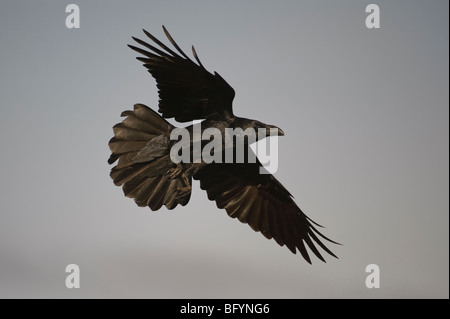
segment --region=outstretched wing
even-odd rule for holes
[[[217,73],[212,74],[205,69],[201,63],[195,51],[194,47],[192,47],[193,54],[198,64],[193,61],[183,52],[170,35],[163,25],[164,32],[179,54],[175,52],[165,45],[151,34],[144,30],[144,32],[159,48],[139,39],[132,37],[136,42],[149,50],[142,49],[132,45],[128,46],[144,56],[136,58],[143,62],[145,66],[155,79],[159,90],[159,111],[164,118],[174,118],[180,122],[187,122],[196,119],[203,119],[212,114],[223,114],[227,113],[232,116],[232,104],[235,94],[234,89]]]
[[[193,179],[200,180],[201,189],[206,190],[210,200],[215,200],[218,208],[225,208],[230,217],[237,218],[243,223],[247,223],[255,231],[259,231],[268,239],[273,238],[281,246],[285,245],[295,254],[297,248],[307,262],[311,262],[305,243],[318,258],[325,262],[316,245],[320,246],[327,253],[337,258],[321,241],[319,237],[337,244],[320,233],[315,226],[321,227],[306,216],[295,203],[286,188],[271,174],[259,174],[260,163],[221,163],[214,163],[206,166],[197,172]]]

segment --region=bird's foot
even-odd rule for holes
[[[178,178],[178,176],[183,172],[181,164],[177,164],[177,166],[176,167],[172,167],[169,171],[169,176],[172,180]]]
[[[188,195],[191,191],[191,187],[189,186],[185,186],[187,187],[183,187],[179,188],[178,193],[177,191],[176,199],[181,199]]]

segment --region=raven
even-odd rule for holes
[[[173,118],[179,122],[202,120],[201,124],[203,129],[214,127],[223,133],[225,128],[276,129],[277,135],[284,135],[283,131],[275,126],[262,123],[258,121],[234,116],[232,107],[235,91],[217,72],[213,74],[206,70],[200,61],[194,47],[192,51],[197,63],[190,59],[180,48],[163,25],[164,33],[178,53],[167,46],[147,31],[143,30],[146,36],[155,43],[150,44],[137,38],[132,38],[144,48],[128,45],[143,56],[138,58],[156,80],[159,94],[159,114],[143,104],[134,104],[134,110],[124,111],[121,116],[127,118],[113,127],[114,137],[108,142],[112,153],[107,163],[112,164],[118,160],[118,164],[112,168],[110,175],[116,186],[122,186],[125,196],[133,198],[138,206],[147,206],[152,210],[158,210],[164,205],[169,209],[173,209],[179,204],[183,206],[188,203],[191,193],[192,178],[199,180],[201,189],[206,190],[208,198],[216,202],[218,208],[225,209],[229,216],[249,225],[255,231],[259,231],[268,239],[272,238],[281,246],[285,245],[294,254],[298,250],[307,262],[312,263],[306,246],[321,260],[325,261],[315,244],[329,254],[337,258],[322,242],[319,237],[337,244],[320,233],[316,227],[323,227],[308,218],[295,203],[291,194],[272,174],[260,174],[261,164],[259,160],[244,163],[206,162],[175,163],[171,158],[170,151],[175,142],[169,138],[175,127],[163,118]],[[186,127],[192,133],[193,125]]]

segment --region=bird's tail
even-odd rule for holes
[[[187,204],[190,198],[192,181],[190,176],[185,173],[181,166],[173,163],[170,158],[169,152],[170,132],[174,127],[153,110],[143,104],[136,104],[133,111],[125,111],[120,115],[127,118],[113,127],[114,136],[109,142],[109,146],[112,153],[107,163],[112,164],[118,160],[118,164],[112,168],[110,175],[116,186],[123,186],[123,190],[126,196],[134,199],[138,206],[148,206],[153,210],[158,210],[163,204],[169,209],[173,209],[179,204],[183,206]]]

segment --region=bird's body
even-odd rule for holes
[[[285,245],[294,253],[298,250],[308,262],[312,262],[305,247],[308,246],[318,258],[324,261],[315,244],[331,255],[335,256],[319,239],[319,237],[331,241],[320,233],[314,225],[318,226],[303,213],[293,200],[291,194],[270,174],[261,174],[261,163],[257,160],[251,162],[250,157],[244,156],[244,161],[236,162],[237,142],[227,143],[227,129],[250,129],[267,131],[275,129],[278,135],[284,135],[283,131],[275,126],[262,123],[258,121],[235,116],[231,107],[235,92],[218,73],[211,74],[204,68],[193,49],[194,56],[198,63],[194,63],[178,46],[163,26],[168,38],[181,55],[177,54],[153,36],[144,30],[145,34],[162,49],[157,48],[141,40],[133,38],[150,52],[133,46],[129,47],[145,56],[138,58],[155,78],[159,89],[159,111],[162,115],[141,104],[136,104],[133,111],[126,111],[121,114],[126,117],[123,122],[114,126],[114,136],[109,143],[112,154],[109,160],[109,164],[119,161],[110,174],[116,185],[122,186],[126,196],[134,198],[138,206],[147,206],[154,210],[158,210],[164,205],[169,209],[173,209],[179,204],[183,206],[188,203],[192,189],[192,178],[200,181],[200,187],[207,191],[209,200],[214,200],[219,208],[224,208],[230,216],[250,225],[254,231],[259,231],[267,238],[274,238],[281,246]],[[170,138],[177,129],[163,118],[174,118],[180,122],[203,120],[201,124],[195,123],[186,127],[184,132],[189,133],[187,148],[190,152],[189,160],[180,162],[174,161],[172,150],[179,141]],[[203,157],[195,158],[196,143],[200,143],[200,150],[210,141],[196,138],[196,133],[200,133],[200,137],[209,129],[215,129],[221,135],[219,160],[213,162],[205,161]],[[232,164],[225,160],[226,149],[234,151]],[[248,141],[244,139],[244,149],[246,156],[250,152]]]

